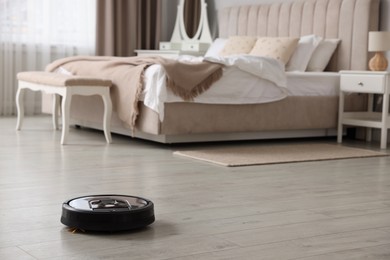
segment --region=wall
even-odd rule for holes
[[[381,0],[381,5],[380,9],[381,15],[380,26],[380,30],[385,30],[390,31],[390,0]],[[237,5],[237,1],[235,0],[208,0],[210,6],[213,8],[214,13],[216,13],[219,9],[230,6]],[[280,2],[289,2],[293,0],[240,0],[240,5],[263,4],[273,3]],[[210,25],[215,31],[216,25],[216,16],[209,18],[213,21],[210,21]]]
[[[381,0],[381,16],[380,20],[381,30],[385,31],[389,31],[390,29],[390,14],[389,16],[390,10],[390,0]]]
[[[173,30],[176,14],[176,8],[178,0],[174,1],[170,0],[163,0],[164,10],[162,28],[162,36],[163,40],[169,40],[171,36]],[[217,11],[226,7],[234,5],[237,5],[237,0],[206,0],[208,4],[208,15],[209,19],[210,29],[214,38],[218,35],[217,15]],[[390,0],[381,0],[381,12],[380,29],[390,31]],[[240,5],[245,5],[271,3],[293,1],[291,0],[240,0]],[[390,57],[390,54],[387,55]]]
[[[161,35],[161,41],[169,41],[171,37],[173,30],[175,22],[177,9],[177,5],[178,1],[166,0],[162,0],[162,14]]]
[[[381,9],[380,26],[380,30],[385,31],[390,31],[390,0],[381,0]],[[389,53],[388,51],[387,56],[390,61],[390,52]],[[390,70],[390,68],[387,69]]]

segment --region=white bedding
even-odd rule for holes
[[[226,58],[216,57],[212,58],[208,57],[210,61],[222,63],[226,65],[223,72],[223,77],[213,84],[211,88],[202,94],[195,98],[193,102],[199,103],[220,104],[248,104],[274,102],[283,99],[289,95],[296,96],[333,96],[338,95],[339,77],[338,73],[326,72],[284,72],[284,66],[275,60],[262,57],[257,57],[246,55],[239,55]],[[166,86],[166,77],[161,65],[153,65],[146,70],[144,82],[145,86],[142,98],[145,105],[158,113],[161,121],[164,119],[164,103],[175,102],[184,102],[184,100],[172,93]],[[197,62],[202,60],[202,57],[180,56],[179,60],[190,62]]]
[[[339,73],[335,72],[286,72],[287,80],[287,88],[289,96],[339,96]]]
[[[208,57],[207,60],[226,65],[223,71],[223,77],[212,85],[212,87],[202,94],[196,97],[192,102],[203,103],[222,104],[265,103],[280,100],[288,96],[286,76],[284,72],[284,66],[278,61],[274,59],[263,57],[258,57],[247,55],[238,55],[240,56],[218,57]],[[142,99],[145,105],[158,113],[161,121],[164,117],[164,103],[175,102],[183,102],[184,100],[172,93],[166,86],[166,77],[162,67],[159,65],[152,65],[145,71],[144,88]],[[198,62],[202,60],[202,57],[180,56],[178,60],[189,62]]]
[[[274,59],[270,58],[245,55],[237,55],[239,56],[219,57],[206,57],[210,61],[225,64],[223,71],[223,77],[212,85],[211,88],[195,98],[193,102],[199,103],[216,104],[255,104],[272,102],[280,100],[288,96],[337,96],[339,91],[339,74],[335,72],[285,72],[282,64]],[[145,105],[158,113],[161,121],[164,119],[164,103],[181,102],[188,102],[172,93],[166,86],[166,75],[161,65],[156,64],[151,66],[145,71],[144,84],[144,89],[141,98]],[[184,56],[180,56],[178,60],[189,62],[197,62],[206,59],[202,57]],[[59,73],[72,74],[61,66],[57,71]]]

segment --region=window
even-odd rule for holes
[[[95,13],[96,5],[95,0],[5,0],[0,0],[0,32],[1,36],[0,41],[32,43],[38,43],[54,45],[62,45],[89,46],[93,47],[95,40]]]
[[[0,0],[0,116],[16,114],[15,95],[17,87],[16,74],[21,71],[36,70],[43,70],[47,64],[58,58],[77,55],[93,55],[95,51],[96,0]],[[40,93],[27,93],[25,100],[26,114],[37,114],[41,112],[41,98]]]

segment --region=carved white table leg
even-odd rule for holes
[[[20,130],[23,122],[24,116],[24,97],[25,89],[19,87],[16,94],[16,98],[17,116],[17,121],[16,130]]]
[[[339,105],[338,122],[337,138],[337,142],[340,143],[342,143],[343,133],[343,126],[342,121],[343,117],[344,105],[344,94],[341,90],[339,96]]]
[[[111,143],[112,142],[110,126],[111,124],[112,104],[110,96],[109,88],[107,88],[105,92],[106,94],[101,96],[103,100],[104,106],[104,111],[103,128],[105,136],[107,143]]]
[[[61,144],[66,144],[67,139],[69,131],[69,117],[70,107],[72,96],[67,90],[62,98],[62,127]]]
[[[53,98],[52,111],[53,115],[52,113],[53,128],[56,130],[59,129],[58,123],[59,105],[60,99],[60,95],[56,94],[53,94]]]
[[[387,142],[388,128],[389,112],[388,114],[389,108],[389,95],[390,94],[386,93],[383,95],[382,116],[382,122],[381,133],[380,148],[382,149],[386,149],[387,147]]]

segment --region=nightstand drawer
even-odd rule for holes
[[[386,77],[382,75],[347,75],[343,74],[345,75],[341,75],[340,82],[340,87],[342,91],[349,92],[372,93],[384,93],[385,85],[385,81]]]

